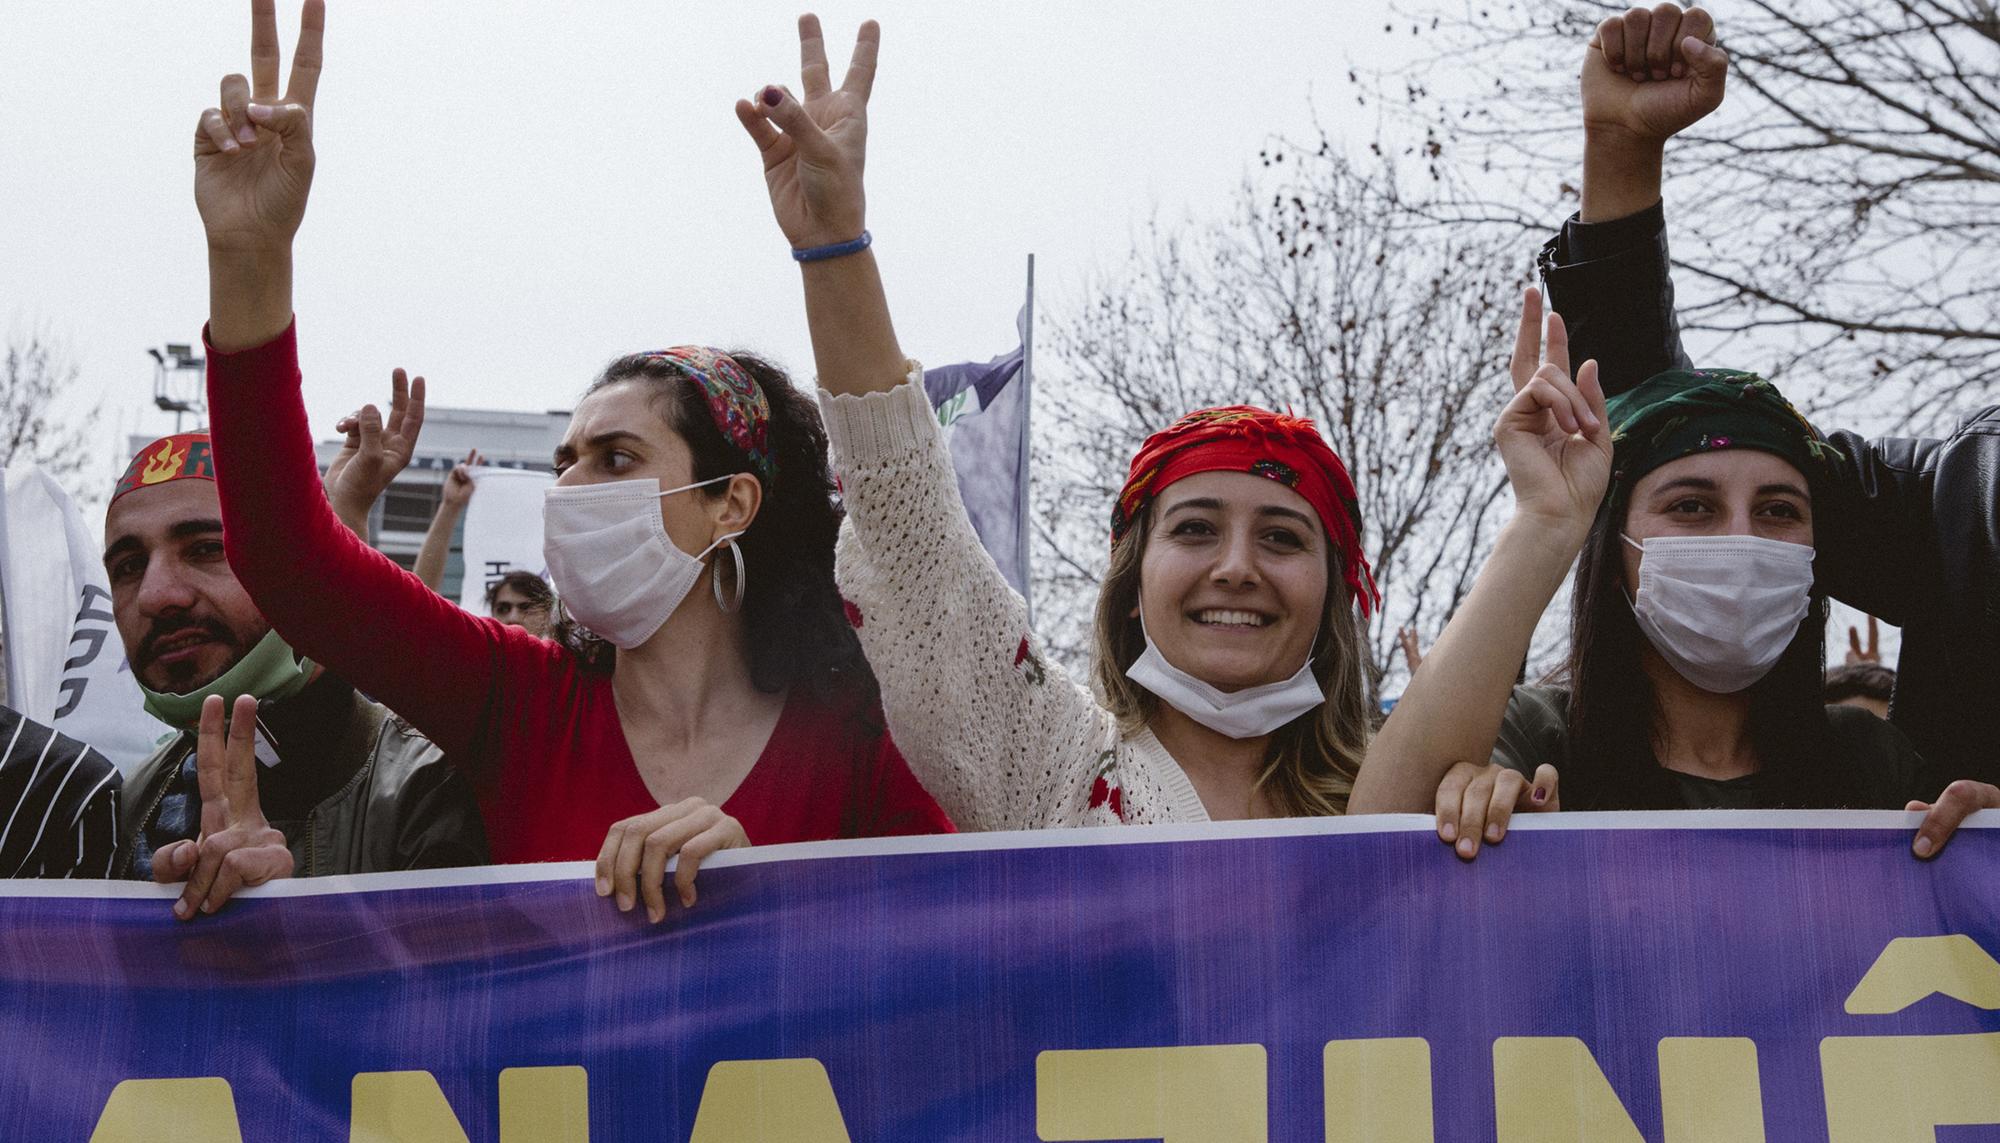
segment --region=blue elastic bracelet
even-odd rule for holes
[[[794,248],[791,252],[795,261],[802,263],[828,260],[857,253],[868,248],[872,242],[872,236],[865,228],[858,238],[842,243],[805,248]]]

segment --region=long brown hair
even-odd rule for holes
[[[1361,655],[1362,634],[1333,549],[1329,544],[1327,591],[1315,644],[1323,650],[1315,658],[1313,672],[1327,698],[1324,703],[1273,732],[1257,782],[1283,816],[1344,815],[1371,733]],[[1095,610],[1092,674],[1099,697],[1127,735],[1139,731],[1156,711],[1159,698],[1127,677],[1125,672],[1146,648],[1140,622],[1132,614],[1139,601],[1141,563],[1151,528],[1151,512],[1146,513],[1114,544]]]
[[[1681,805],[1671,773],[1656,762],[1651,732],[1659,715],[1654,688],[1640,661],[1647,641],[1633,614],[1624,579],[1622,537],[1629,504],[1629,489],[1620,488],[1603,503],[1581,553],[1575,574],[1570,658],[1554,679],[1570,686],[1568,764],[1562,776],[1565,804],[1574,808],[1615,810],[1677,808]],[[1827,764],[1834,739],[1822,696],[1827,601],[1817,583],[1810,591],[1808,613],[1774,668],[1750,688],[1749,736],[1780,807],[1819,808],[1864,805],[1850,776]]]

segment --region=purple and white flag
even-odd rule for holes
[[[945,430],[966,511],[983,544],[1010,585],[1025,598],[1029,598],[1028,468],[1031,389],[1032,264],[1030,260],[1030,296],[1016,320],[1021,340],[1018,348],[987,362],[955,364],[924,371],[925,391]]]

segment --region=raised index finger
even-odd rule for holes
[[[801,77],[805,98],[812,99],[827,94],[830,90],[830,71],[825,52],[822,28],[815,14],[808,13],[800,16],[798,22],[801,58]]]
[[[842,90],[859,96],[863,101],[867,100],[871,92],[876,70],[880,39],[879,24],[873,20],[863,21],[859,30],[850,65],[843,82]]]
[[[247,694],[236,699],[229,724],[224,760],[224,790],[232,820],[240,820],[248,812],[254,812],[258,802],[254,739],[257,717],[257,699]]]
[[[323,63],[323,37],[325,18],[324,0],[306,0],[302,8],[300,34],[295,50],[285,101],[312,107]]]
[[[226,796],[224,729],[225,701],[219,696],[212,695],[204,700],[199,719],[197,735],[197,784],[202,803],[202,834],[219,832],[226,827]]]
[[[252,35],[251,50],[253,89],[253,97],[256,101],[268,103],[276,100],[278,93],[278,79],[280,52],[276,28],[275,0],[252,0]]]
[[[1566,326],[1559,313],[1552,311],[1547,315],[1547,331],[1544,361],[1560,370],[1567,376],[1571,375],[1568,341]]]
[[[1519,391],[1533,375],[1540,362],[1540,338],[1542,299],[1538,289],[1530,286],[1523,294],[1522,312],[1513,354],[1510,364],[1510,373],[1515,391]]]

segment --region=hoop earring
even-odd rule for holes
[[[719,610],[726,614],[730,614],[740,611],[745,593],[746,577],[745,563],[736,540],[732,538],[724,542],[734,559],[734,596],[733,603],[725,604],[724,598],[719,576],[711,568],[711,583],[715,600]]]

